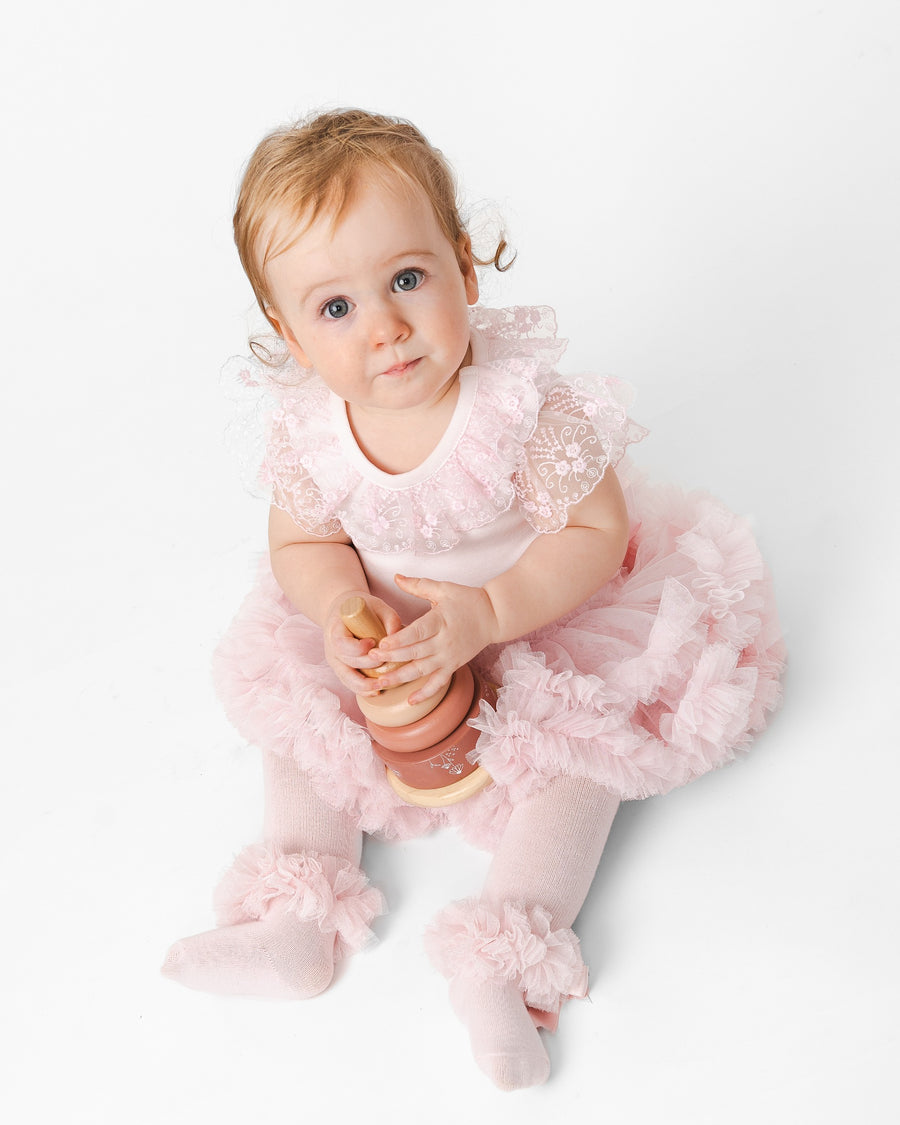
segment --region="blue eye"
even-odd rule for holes
[[[327,302],[322,309],[322,315],[329,319],[339,319],[345,317],[350,311],[350,302],[344,298],[336,298]]]
[[[416,269],[405,269],[399,273],[394,279],[392,288],[396,291],[401,292],[408,292],[414,290],[421,284],[424,279],[424,275],[423,271]]]

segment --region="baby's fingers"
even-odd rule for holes
[[[370,639],[358,639],[347,633],[341,633],[337,632],[331,636],[331,647],[334,654],[340,661],[352,667],[372,667],[374,662],[370,653],[376,647],[374,641]]]
[[[433,659],[436,655],[434,647],[427,639],[420,641],[411,638],[410,643],[401,643],[393,642],[389,645],[383,641],[371,654],[373,658],[385,663],[404,665],[415,662],[421,662]]]
[[[439,669],[430,675],[414,692],[410,693],[408,701],[411,705],[415,705],[428,699],[449,683],[453,673],[443,669]]]
[[[335,653],[327,654],[328,663],[343,686],[347,688],[357,695],[366,695],[377,694],[380,689],[377,679],[363,674],[364,673],[345,661]]]
[[[369,604],[375,610],[383,625],[386,633],[389,635],[395,633],[403,628],[403,624],[401,619],[397,612],[392,607],[382,600],[373,597],[369,597]]]
[[[429,657],[435,650],[434,640],[440,629],[441,623],[433,614],[428,613],[411,624],[384,638],[379,643],[374,655],[380,655],[384,660],[394,662],[406,662]]]

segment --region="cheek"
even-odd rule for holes
[[[454,349],[460,340],[465,340],[464,347],[468,346],[470,331],[468,307],[462,295],[462,284],[460,280],[460,285],[442,293],[434,300],[429,309],[432,331],[437,338],[441,338],[446,346]]]
[[[457,305],[451,318],[447,320],[448,335],[454,349],[464,353],[468,347],[470,342],[471,332],[467,305]]]
[[[359,342],[352,333],[345,332],[341,333],[333,332],[328,334],[326,338],[317,340],[315,355],[317,368],[334,372],[338,377],[358,366],[361,349]]]

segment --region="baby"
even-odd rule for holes
[[[443,910],[425,936],[429,954],[450,981],[451,1004],[468,1028],[475,1060],[499,1087],[511,1089],[542,1083],[550,1072],[540,1030],[554,1027],[563,1001],[587,993],[587,973],[572,926],[593,879],[619,801],[665,792],[733,758],[776,704],[783,652],[766,570],[746,525],[712,498],[653,487],[636,476],[623,454],[647,432],[628,418],[626,389],[614,380],[563,376],[553,314],[547,308],[492,310],[478,306],[478,267],[501,265],[505,242],[486,260],[477,258],[458,211],[454,179],[441,154],[406,121],[353,110],[324,114],[265,138],[246,168],[233,223],[241,261],[279,343],[240,365],[240,377],[271,401],[262,479],[271,493],[268,562],[216,655],[219,692],[238,729],[262,750],[265,776],[264,841],[241,854],[218,892],[219,928],[175,944],[163,970],[190,987],[228,993],[304,998],[328,987],[336,960],[363,945],[383,901],[360,870],[363,832],[402,839],[449,823],[494,856],[481,894]],[[479,794],[447,808],[418,807],[399,796],[372,750],[356,697],[417,680],[411,704],[435,694],[467,662],[500,687],[471,723],[481,732],[473,756],[492,780]],[[388,633],[379,643],[350,635],[339,608],[357,594],[373,607]],[[365,673],[387,662],[398,664],[375,684]]]

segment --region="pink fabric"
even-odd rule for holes
[[[371,886],[361,871],[347,861],[330,856],[308,855],[286,855],[272,844],[250,846],[241,853],[216,890],[215,903],[218,924],[225,927],[264,919],[274,907],[301,918],[315,920],[322,932],[337,934],[336,957],[344,956],[363,947],[372,936],[369,925],[374,917],[384,912],[384,902],[381,893]]]
[[[627,418],[622,390],[609,382],[562,378],[553,367],[561,352],[549,310],[475,310],[478,363],[467,370],[469,400],[454,418],[452,443],[418,470],[394,478],[364,468],[359,450],[351,472],[344,457],[319,456],[323,449],[341,448],[333,411],[315,416],[320,435],[305,445],[276,419],[268,460],[302,465],[304,484],[291,503],[313,496],[307,511],[324,521],[337,518],[368,543],[376,515],[391,543],[420,548],[420,568],[402,556],[359,549],[370,575],[393,572],[402,557],[404,572],[471,582],[487,580],[475,567],[489,557],[496,573],[512,564],[525,536],[555,527],[567,507],[614,464],[625,489],[632,525],[629,553],[619,574],[589,601],[562,619],[506,647],[485,651],[476,663],[500,688],[496,709],[484,707],[474,724],[482,733],[474,753],[496,782],[477,796],[443,811],[413,808],[396,797],[373,753],[354,699],[340,687],[324,660],[320,630],[289,605],[263,562],[258,581],[218,650],[215,667],[219,691],[232,721],[249,741],[297,761],[324,801],[352,815],[364,831],[405,839],[443,823],[456,823],[475,844],[493,849],[515,804],[557,774],[588,777],[625,799],[661,794],[735,758],[777,705],[784,654],[769,577],[747,524],[710,496],[647,483],[622,456],[626,444],[645,433]],[[422,529],[438,513],[441,521],[429,538]]]
[[[587,993],[588,970],[581,957],[579,941],[569,928],[552,929],[550,913],[540,906],[526,908],[522,903],[506,902],[496,908],[473,899],[453,904],[440,913],[425,933],[426,950],[438,970],[450,979],[462,976],[481,982],[496,978],[512,983],[523,995],[527,1006],[545,1012],[557,1013],[562,1002],[569,997],[584,997]]]

